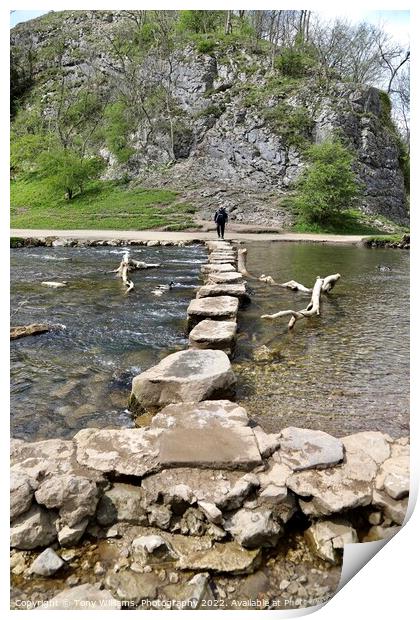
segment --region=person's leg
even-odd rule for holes
[[[224,221],[221,225],[221,238],[224,239],[224,231],[225,227],[225,223]]]
[[[218,222],[217,225],[217,234],[220,239],[221,233],[220,235],[221,226]]]

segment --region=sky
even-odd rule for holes
[[[341,9],[340,11],[326,10],[317,11],[327,19],[333,19],[338,16],[345,17],[352,22],[367,21],[381,26],[395,38],[400,44],[407,45],[409,42],[409,32],[410,12],[407,10],[363,10],[357,6]],[[17,10],[12,12],[11,11],[10,22],[11,27],[15,26],[17,23],[29,20],[48,12],[46,11]]]

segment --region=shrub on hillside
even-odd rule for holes
[[[303,219],[309,222],[316,222],[325,223],[330,221],[343,210],[350,208],[358,194],[359,189],[354,172],[352,168],[353,158],[349,150],[337,140],[333,140],[319,144],[312,145],[307,152],[309,164],[306,170],[302,175],[297,185],[298,193],[294,201],[294,205]]]
[[[274,64],[275,68],[281,72],[284,75],[289,77],[298,78],[305,76],[309,67],[314,63],[313,59],[309,51],[303,48],[296,47],[283,48],[280,55],[275,58]]]

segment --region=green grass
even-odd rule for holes
[[[385,242],[392,243],[400,243],[402,240],[403,235],[400,233],[396,234],[378,235],[374,235],[367,237],[366,237],[365,241],[370,243],[374,242],[375,243],[381,243]]]
[[[384,232],[368,221],[370,220],[360,212],[356,210],[349,210],[341,213],[336,219],[326,223],[310,223],[299,219],[293,226],[293,230],[297,232],[310,233],[321,233],[359,235],[380,235]]]
[[[193,225],[192,215],[195,210],[193,206],[180,202],[178,193],[170,190],[150,188],[139,188],[129,189],[126,185],[112,181],[96,181],[89,184],[83,194],[76,195],[70,202],[49,187],[45,181],[35,176],[28,176],[11,182],[11,227],[16,228],[28,228],[75,229],[142,230],[152,228],[163,228],[173,230],[183,230]]]

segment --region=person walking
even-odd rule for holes
[[[224,207],[220,207],[215,213],[214,218],[214,222],[216,223],[217,227],[217,233],[219,238],[224,239],[224,232],[226,223],[228,219],[228,215]]]

